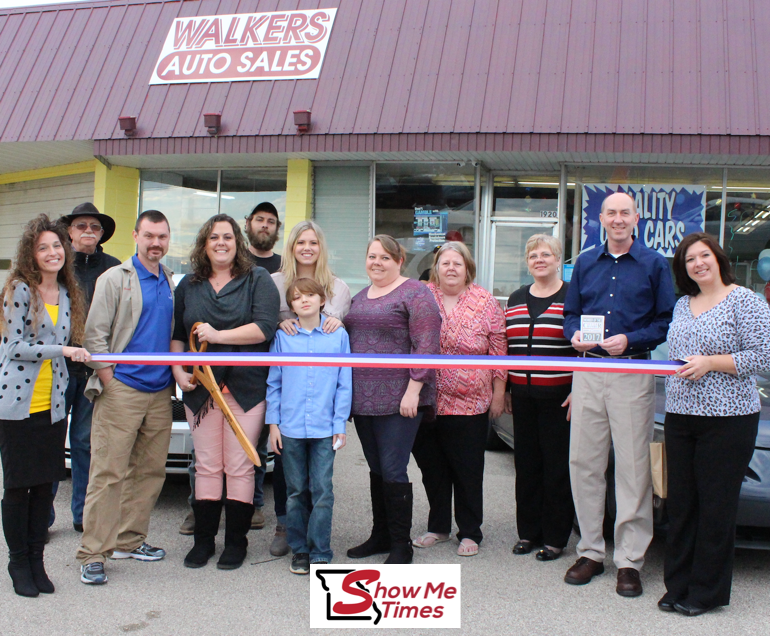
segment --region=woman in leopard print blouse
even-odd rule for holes
[[[672,360],[684,360],[685,365],[666,381],[666,409],[665,432],[668,468],[668,510],[670,520],[664,570],[666,593],[658,604],[660,609],[695,616],[716,607],[729,604],[734,550],[734,530],[742,481],[754,449],[759,419],[760,404],[756,386],[756,373],[770,369],[770,310],[767,303],[750,290],[736,285],[727,256],[713,237],[703,232],[686,236],[676,250],[673,267],[678,287],[685,294],[677,303],[668,335],[669,355]]]

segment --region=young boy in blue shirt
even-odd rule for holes
[[[290,571],[296,574],[308,574],[310,563],[330,563],[333,556],[330,544],[334,498],[332,484],[334,454],[346,441],[346,422],[350,414],[352,397],[352,371],[350,367],[320,367],[272,366],[268,378],[266,423],[270,425],[270,437],[273,449],[282,456],[287,489],[287,541],[293,553]],[[279,330],[269,350],[278,353],[350,353],[348,333],[342,327],[329,334],[323,332],[324,317],[320,312],[326,299],[323,287],[317,281],[307,278],[299,278],[287,290],[287,303],[297,315],[299,322],[298,334],[291,336]]]

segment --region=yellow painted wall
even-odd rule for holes
[[[110,170],[100,162],[96,162],[95,169],[94,204],[99,211],[112,217],[116,223],[116,233],[105,246],[105,251],[122,261],[127,259],[135,253],[135,244],[132,237],[132,233],[137,217],[140,180],[140,170],[119,166],[112,166]]]
[[[95,171],[95,166],[101,165],[98,161],[94,160],[87,161],[44,168],[17,172],[0,174],[0,184],[6,184],[50,178],[67,176],[77,174],[82,174]]]
[[[313,172],[312,161],[305,159],[289,159],[287,167],[287,178],[286,207],[283,232],[283,236],[288,236],[291,230],[299,221],[312,219],[313,191]]]

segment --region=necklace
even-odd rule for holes
[[[209,281],[216,292],[222,289],[226,284],[232,280],[232,277],[229,272],[225,276],[225,278],[221,279],[216,276],[210,277]]]

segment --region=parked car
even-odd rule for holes
[[[736,547],[756,549],[770,549],[770,375],[760,375],[757,383],[761,404],[760,423],[753,456],[744,479],[740,495],[736,534]],[[487,449],[496,450],[505,443],[513,449],[513,424],[511,415],[504,414],[491,423]],[[656,375],[655,392],[655,408],[654,441],[664,441],[665,401],[665,378]],[[611,449],[608,463],[607,478],[607,499],[605,517],[605,535],[611,537],[615,513],[614,454]],[[656,531],[664,532],[668,523],[664,500],[654,496],[653,506]],[[662,345],[655,351],[654,359],[668,359],[666,345]]]

